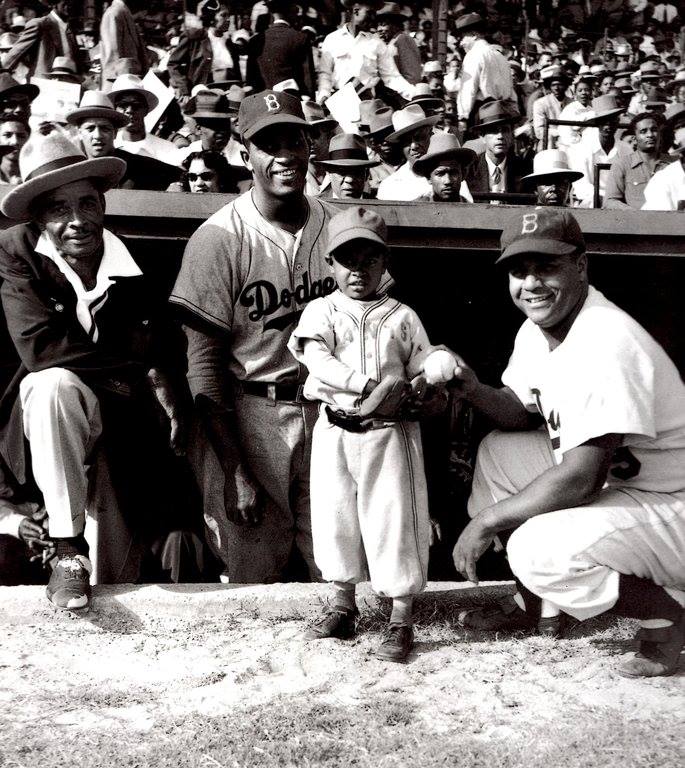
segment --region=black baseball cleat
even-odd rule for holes
[[[402,662],[406,660],[413,646],[414,637],[412,625],[390,623],[386,629],[381,643],[375,653],[375,655],[378,659],[395,662]]]
[[[356,618],[359,610],[326,604],[321,615],[305,630],[304,639],[309,640],[314,640],[328,638],[349,639],[354,636],[356,628]]]
[[[92,571],[92,566],[89,559],[81,554],[59,558],[56,562],[46,589],[47,596],[51,603],[58,608],[68,610],[88,608],[91,595],[91,588],[89,578]]]
[[[675,621],[671,626],[653,629],[640,628],[635,638],[640,642],[638,651],[633,658],[623,663],[618,670],[619,674],[625,677],[647,677],[666,676],[674,674],[677,668],[681,652],[685,646],[685,608],[679,620]]]

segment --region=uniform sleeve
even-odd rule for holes
[[[334,356],[335,344],[335,331],[328,307],[328,302],[324,299],[317,299],[306,306],[301,318],[288,343],[288,347],[297,361],[305,365],[311,377],[335,391],[361,395],[370,377],[356,371],[339,360]],[[311,381],[306,390],[311,391]]]
[[[534,341],[530,337],[530,329],[525,322],[517,334],[513,352],[507,366],[501,378],[502,384],[512,390],[527,411],[534,413],[538,412],[537,403],[530,385],[530,373],[535,368],[530,352],[526,352]]]
[[[242,245],[239,235],[213,223],[209,223],[204,225],[193,234],[186,247],[180,270],[169,300],[184,311],[220,330],[230,332],[233,324],[233,311],[237,293],[240,288],[238,273]]]
[[[410,343],[410,351],[409,358],[406,364],[406,371],[409,378],[413,378],[423,372],[423,367],[427,358],[435,349],[430,343],[426,332],[418,316],[412,310],[412,333]]]

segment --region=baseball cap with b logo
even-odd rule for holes
[[[252,138],[259,131],[274,124],[295,124],[307,129],[309,125],[305,119],[301,102],[298,98],[287,93],[270,90],[266,90],[259,93],[245,97],[240,104],[238,116],[238,130],[243,140]]]
[[[566,255],[587,250],[585,242],[577,220],[569,211],[555,210],[545,207],[538,207],[532,211],[514,216],[506,225],[501,236],[501,245],[502,253],[495,263],[499,264],[515,256],[523,254],[537,254],[553,256]]]

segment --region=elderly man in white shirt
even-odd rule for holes
[[[672,163],[655,173],[645,188],[645,201],[641,210],[667,210],[674,211],[679,210],[680,203],[685,201],[685,124],[676,130],[675,134],[674,151],[670,154],[678,158]]]
[[[516,101],[516,96],[511,69],[508,62],[501,53],[483,39],[483,33],[485,29],[485,21],[478,13],[469,13],[458,18],[456,22],[456,33],[461,36],[461,47],[466,51],[462,64],[460,89],[457,98],[457,109],[460,126],[463,130],[470,115],[485,99],[493,99],[509,101]]]
[[[358,3],[351,0],[343,0],[343,5],[352,10],[351,21],[326,36],[321,46],[321,57],[319,63],[318,99],[322,101],[351,80],[356,79],[366,85],[378,78],[385,86],[401,95],[405,99],[410,100],[414,93],[414,86],[400,74],[390,49],[381,39],[370,32],[375,18],[375,12],[384,4],[375,0],[364,0]]]

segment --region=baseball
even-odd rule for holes
[[[454,373],[457,363],[453,355],[446,351],[442,350],[438,350],[431,354],[426,360],[424,364],[424,373],[429,384],[441,384],[449,382],[454,377]]]

